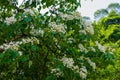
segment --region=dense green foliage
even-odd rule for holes
[[[98,42],[105,41],[103,40],[99,41],[99,37],[96,37],[98,34],[95,33],[91,22],[89,19],[87,20],[82,17],[79,12],[76,11],[79,6],[80,8],[80,1],[78,0],[27,0],[29,1],[24,0],[20,6],[16,5],[18,4],[17,0],[1,0],[0,3],[0,79],[3,80],[85,80],[104,79],[109,76],[107,76],[107,74],[104,78],[102,74],[104,71],[104,69],[106,69],[113,64],[115,59],[111,45],[103,45]],[[43,14],[39,13],[46,8],[50,9],[49,10]]]
[[[120,79],[119,75],[120,77],[120,63],[119,65],[120,61],[120,52],[119,54],[120,50],[120,13],[114,12],[116,11],[111,11],[107,16],[102,18],[95,23],[94,24],[95,31],[97,34],[96,38],[97,37],[99,39],[100,43],[104,44],[105,45],[111,45],[114,50],[114,55],[116,56],[116,60],[114,64],[114,66],[110,66],[106,69],[103,70],[103,73],[100,74],[104,76],[103,79],[112,80],[112,79],[114,80],[118,80]]]

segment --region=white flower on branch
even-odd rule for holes
[[[94,71],[96,68],[96,64],[93,62],[88,58],[86,58],[89,64],[93,69]]]
[[[77,65],[75,66],[73,66],[73,70],[77,72],[78,74],[79,72],[79,66]]]
[[[24,54],[23,53],[22,51],[18,51],[18,52],[20,56]]]
[[[28,9],[24,9],[24,13],[26,14],[30,14],[32,17],[34,14],[35,9],[33,8],[34,9],[26,8]]]
[[[59,12],[59,15],[64,21],[65,19],[67,16],[68,15],[61,12]]]
[[[72,15],[67,15],[66,19],[69,20],[73,20],[74,18],[74,16]]]
[[[82,68],[80,68],[80,73],[79,71],[80,76],[82,79],[86,79],[87,75],[87,70],[85,66],[82,66]]]
[[[65,67],[66,66],[67,68],[71,68],[75,65],[72,64],[74,64],[74,60],[72,58],[68,58],[65,56],[59,61],[62,61]]]
[[[51,69],[51,73],[57,76],[58,77],[63,76],[65,74],[58,68],[53,68],[55,69]]]
[[[75,11],[76,12],[71,12],[71,14],[68,14],[60,12],[57,14],[64,20],[70,20],[77,19],[81,19],[81,16],[79,12]]]
[[[73,14],[71,15],[73,15],[75,19],[81,19],[81,15],[80,12],[76,11],[71,13]]]
[[[30,34],[36,36],[41,35],[43,38],[44,32],[42,29],[32,29],[30,32]]]
[[[55,32],[59,32],[64,33],[66,32],[65,28],[67,27],[63,24],[59,24],[58,26],[55,22],[51,22],[50,24],[49,22],[49,27],[51,27],[51,30]]]
[[[90,27],[86,27],[85,30],[89,33],[93,35],[94,34],[94,30],[92,26],[88,26]]]
[[[106,48],[99,43],[98,42],[97,40],[96,42],[95,42],[98,47],[98,48],[100,51],[105,53],[106,49]]]
[[[73,43],[74,40],[71,36],[69,39],[68,37],[68,42],[71,43]]]
[[[81,52],[83,52],[87,53],[89,51],[81,44],[78,45],[78,46]]]
[[[92,25],[92,22],[89,20],[84,20],[83,23],[84,27],[86,31],[87,32],[93,35],[94,33],[94,29]]]
[[[87,34],[85,30],[79,30],[79,33],[82,34],[86,35]]]
[[[30,37],[32,38],[23,38],[22,41],[12,42],[12,41],[9,43],[5,43],[2,45],[0,45],[0,49],[5,49],[3,50],[12,49],[18,51],[19,47],[19,45],[28,43],[35,44],[33,43],[39,44],[39,40],[35,37]]]
[[[7,17],[5,20],[5,21],[7,24],[8,25],[15,23],[17,20],[16,20],[14,15],[10,17]]]
[[[90,47],[89,49],[94,52],[96,52],[95,48],[94,47]]]

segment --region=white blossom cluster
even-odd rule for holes
[[[110,51],[111,54],[114,54],[112,53],[116,50],[115,49],[109,46],[107,46],[107,50]]]
[[[23,53],[22,51],[18,51],[18,52],[20,56],[24,54]]]
[[[55,68],[51,70],[51,73],[57,76],[58,77],[65,75],[64,74],[59,68]]]
[[[35,43],[39,44],[39,40],[35,37],[30,38],[22,39],[22,41],[13,42],[11,41],[10,43],[6,43],[2,45],[0,45],[0,49],[6,50],[9,49],[17,50],[18,52],[19,46],[19,45],[23,44],[30,43],[34,44]]]
[[[94,33],[94,29],[92,25],[92,22],[89,20],[84,20],[83,22],[86,33],[87,32],[93,35]]]
[[[105,53],[106,49],[104,46],[99,43],[97,42],[99,41],[95,41],[95,42],[98,47],[98,48],[100,51]]]
[[[58,42],[57,38],[53,37],[53,40],[57,43]]]
[[[87,53],[89,51],[81,44],[78,45],[78,46],[81,52],[83,52]]]
[[[85,30],[79,30],[79,33],[82,34],[86,35],[87,34]]]
[[[76,11],[77,12],[71,12],[71,14],[67,14],[60,12],[59,11],[59,16],[64,20],[70,20],[77,19],[81,19],[81,14],[80,13]]]
[[[74,12],[72,12],[72,14],[74,17],[74,19],[81,19],[81,15],[80,12],[76,11]]]
[[[26,9],[24,9],[24,13],[26,14],[30,14],[32,17],[34,15],[35,9],[33,8],[34,9],[28,8]]]
[[[87,70],[85,66],[82,66],[82,68],[80,68],[80,73],[79,71],[80,76],[82,79],[86,79],[87,75]]]
[[[43,38],[44,32],[42,29],[35,29],[33,28],[30,32],[30,34],[36,36],[41,35]]]
[[[58,32],[65,33],[66,32],[65,28],[67,27],[63,24],[61,24],[57,25],[56,22],[50,22],[49,24],[49,28],[50,26],[53,32]]]
[[[93,69],[94,71],[96,68],[96,64],[93,62],[88,58],[86,58],[89,64]]]
[[[62,56],[64,57],[59,61],[62,61],[63,65],[67,67],[68,68],[73,68],[74,64],[73,66],[74,62],[73,58],[67,58],[66,56]]]
[[[93,47],[89,47],[89,48],[91,51],[96,52],[95,48]]]
[[[15,23],[17,20],[16,20],[14,15],[10,17],[7,17],[5,20],[5,21],[7,24],[8,25]]]
[[[63,63],[64,67],[65,65],[68,69],[69,68],[79,74],[81,78],[85,79],[87,76],[87,70],[85,66],[81,66],[83,67],[81,68],[80,69],[78,65],[74,65],[74,60],[72,58],[68,58],[65,56],[63,57],[61,57],[63,58],[59,60]]]
[[[74,39],[75,38],[71,37],[67,39],[69,40],[68,41],[69,43],[73,43]]]

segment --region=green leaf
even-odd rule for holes
[[[67,33],[66,33],[65,37],[67,37],[71,36],[72,33],[73,35],[74,31],[75,30],[71,30]]]
[[[49,76],[44,80],[57,80],[55,76],[53,75]]]
[[[24,62],[28,60],[29,60],[29,55],[24,55],[23,57],[22,55],[21,61]]]
[[[32,65],[32,61],[30,59],[29,64],[29,69]]]
[[[38,48],[38,46],[34,45],[33,45],[31,46],[31,50],[36,51],[40,50]]]

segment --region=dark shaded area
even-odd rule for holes
[[[114,24],[120,24],[120,18],[112,18],[114,19],[109,19],[106,21],[105,22],[105,26],[108,26]]]

